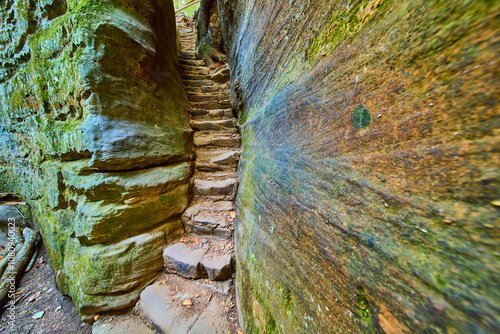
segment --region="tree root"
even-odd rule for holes
[[[15,286],[26,268],[32,257],[37,243],[39,232],[25,227],[23,231],[24,242],[17,245],[22,244],[21,249],[15,253],[15,257],[13,260],[8,256],[5,258],[9,258],[7,267],[1,278],[0,287],[0,306],[4,305],[9,299],[13,299],[14,297]]]

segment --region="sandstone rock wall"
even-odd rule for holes
[[[192,168],[192,134],[188,122],[187,99],[177,67],[177,45],[174,12],[171,0],[122,1],[114,0],[8,0],[1,3],[0,72],[0,192],[18,192],[31,204],[36,222],[41,229],[61,290],[71,295],[84,319],[89,319],[96,313],[129,306],[136,301],[142,288],[162,269],[161,252],[167,241],[182,230],[180,216],[189,201],[189,180]]]
[[[352,0],[307,1],[219,0],[219,11],[231,65],[232,101],[239,106],[243,143],[236,234],[238,271],[237,281],[246,332],[319,333],[373,332],[380,333],[491,333],[500,331],[498,278],[499,270],[499,135],[498,131],[499,65],[499,7],[496,1]]]

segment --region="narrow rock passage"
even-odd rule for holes
[[[119,317],[115,317],[113,321],[102,321],[94,326],[94,333],[118,333],[125,329],[130,333],[153,333],[152,327],[158,333],[196,333],[200,334],[219,333],[239,333],[234,292],[234,280],[233,221],[235,217],[235,199],[239,181],[237,171],[240,152],[240,139],[234,115],[229,102],[229,70],[227,65],[213,69],[206,67],[203,60],[196,60],[195,50],[196,32],[184,23],[178,21],[181,47],[180,67],[190,102],[191,125],[194,131],[194,142],[196,154],[193,182],[193,197],[190,205],[182,217],[186,233],[166,247],[163,254],[165,271],[156,281],[142,292],[135,314]]]
[[[240,153],[240,138],[229,100],[229,70],[227,66],[211,69],[205,65],[203,60],[196,60],[195,51],[196,32],[184,23],[178,22],[181,47],[180,67],[190,102],[191,125],[194,131],[194,142],[196,153],[192,202],[182,217],[186,234],[172,243],[165,249],[163,254],[166,274],[141,294],[139,310],[155,329],[163,333],[237,333],[237,325],[233,281],[234,264],[233,239],[234,202],[238,185],[237,169]]]

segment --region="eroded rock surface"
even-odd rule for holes
[[[189,179],[192,172],[192,132],[187,111],[187,97],[179,74],[174,11],[171,1],[154,0],[140,1],[14,0],[0,3],[1,24],[0,49],[0,180],[1,192],[18,192],[32,207],[35,222],[41,229],[60,289],[71,295],[83,319],[90,320],[96,313],[133,305],[143,288],[158,275],[163,266],[161,253],[167,242],[178,235],[182,228],[180,215],[189,203]]]
[[[498,276],[499,211],[497,206],[500,170],[498,150],[499,44],[498,3],[489,1],[391,1],[387,0],[339,1],[241,1],[219,1],[219,12],[231,66],[232,100],[240,109],[242,150],[236,234],[237,284],[245,322],[245,332],[324,333],[350,332],[423,333],[496,332],[500,331]]]

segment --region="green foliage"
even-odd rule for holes
[[[184,10],[183,11],[184,14],[189,17],[193,15],[193,14],[199,7],[199,3],[187,8]],[[175,10],[179,9],[179,8],[183,7],[187,4],[191,2],[193,0],[174,0],[174,4]]]

